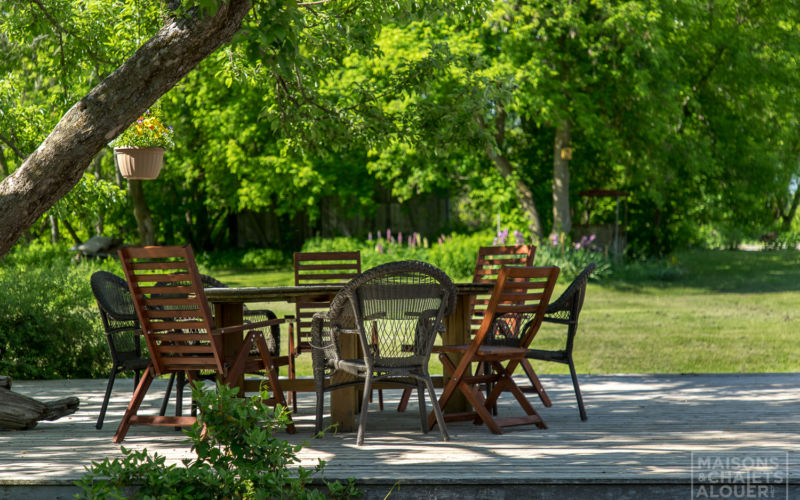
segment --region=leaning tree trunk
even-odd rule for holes
[[[36,426],[39,420],[54,420],[73,413],[78,410],[79,400],[75,396],[55,401],[44,403],[11,391],[11,377],[0,375],[0,430],[16,430],[31,429]]]
[[[569,234],[571,228],[571,220],[569,194],[570,177],[569,168],[569,161],[571,157],[571,149],[569,149],[570,137],[570,124],[566,118],[557,126],[555,135],[554,148],[552,198],[553,196],[553,220],[552,233],[557,234],[561,232]]]
[[[43,143],[9,176],[0,183],[0,256],[5,255],[26,230],[59,199],[73,188],[96,154],[200,62],[223,44],[228,42],[240,28],[243,19],[252,6],[250,0],[229,0],[218,4],[218,11],[211,16],[174,19],[168,19],[159,31],[108,77],[100,83],[66,113]]]

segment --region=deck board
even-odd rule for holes
[[[719,374],[710,375],[585,375],[581,379],[589,420],[580,422],[569,376],[541,376],[542,382],[553,400],[552,408],[544,408],[534,394],[528,397],[549,427],[545,431],[532,426],[508,428],[499,437],[468,421],[448,424],[451,442],[441,442],[436,428],[426,435],[420,432],[415,396],[404,414],[395,411],[400,390],[384,391],[386,409],[381,413],[374,402],[370,409],[365,447],[356,447],[354,433],[328,434],[323,439],[313,439],[313,394],[301,394],[296,435],[283,434],[290,442],[306,442],[299,455],[304,466],[314,465],[319,457],[327,461],[325,476],[328,480],[354,477],[361,484],[383,485],[386,492],[395,484],[472,485],[474,493],[481,491],[479,485],[688,484],[691,478],[691,452],[711,453],[732,452],[742,455],[762,453],[788,453],[789,478],[794,488],[800,481],[800,374]],[[122,455],[111,440],[129,398],[132,381],[118,380],[103,430],[95,430],[94,423],[105,388],[105,380],[72,380],[68,381],[14,381],[13,390],[43,400],[78,395],[82,405],[77,413],[54,422],[42,422],[32,431],[0,432],[0,488],[15,485],[68,485],[79,478],[90,461]],[[182,434],[171,429],[134,426],[129,432],[123,446],[160,453],[171,463],[192,456]],[[166,380],[157,380],[143,406],[156,412]],[[500,416],[523,414],[511,397],[503,396]]]

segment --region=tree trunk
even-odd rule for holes
[[[566,119],[559,123],[556,129],[554,145],[553,178],[553,186],[552,190],[553,200],[553,224],[551,234],[569,233],[571,229],[571,220],[569,194],[570,175],[569,170],[569,162],[571,158],[570,137],[570,122]]]
[[[60,241],[60,236],[58,224],[58,220],[56,216],[51,213],[48,217],[50,226],[51,242],[55,244]]]
[[[71,414],[78,410],[79,402],[78,398],[71,397],[51,402],[43,403],[34,399],[10,391],[11,383],[11,378],[7,376],[0,376],[0,430],[14,430],[33,429],[39,420],[55,420],[63,416]]]
[[[82,242],[83,243],[72,226],[67,219],[65,219],[61,221],[65,227],[73,240],[74,244],[79,246]]]
[[[496,144],[486,143],[486,150],[487,154],[503,177],[507,179],[512,178],[516,185],[516,195],[519,202],[528,217],[529,223],[528,228],[535,237],[540,238],[543,236],[541,221],[535,203],[532,191],[518,175],[514,175],[513,166],[507,156],[501,153],[504,141],[506,113],[503,106],[498,106],[494,132]]]
[[[151,213],[147,205],[141,180],[128,180],[128,189],[133,205],[134,213],[140,238],[140,244],[147,246],[155,245],[155,240],[154,227],[151,216]]]
[[[788,232],[791,228],[791,224],[794,219],[797,212],[798,206],[800,203],[800,189],[796,189],[789,209],[787,214],[783,214],[781,209],[781,220],[782,218],[781,230],[784,232]]]
[[[72,107],[62,118],[42,144],[10,175],[0,182],[0,256],[5,255],[21,236],[59,199],[75,186],[95,155],[200,62],[223,44],[228,42],[240,28],[244,16],[250,11],[251,3],[247,0],[229,0],[218,4],[218,10],[211,16],[176,19],[169,18],[159,31],[118,68]]]
[[[0,177],[4,177],[8,175],[8,168],[4,155],[4,151],[1,147],[0,150]]]

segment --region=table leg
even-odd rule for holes
[[[215,325],[219,328],[229,326],[241,325],[243,322],[243,303],[214,303]],[[242,340],[243,336],[229,335],[223,336],[222,343],[222,352],[225,359],[233,359],[237,354],[242,345]],[[243,374],[235,384],[238,387],[243,387],[244,383],[244,378]],[[238,396],[243,396],[245,391],[241,390]]]
[[[465,345],[470,343],[470,295],[464,294],[459,294],[456,298],[456,305],[454,313],[445,319],[445,331],[442,337],[443,345]],[[458,413],[472,410],[472,406],[466,398],[460,391],[456,391],[450,398],[445,408],[441,409],[446,413]],[[446,353],[453,365],[458,366],[462,356],[458,354],[450,353]],[[445,369],[445,384],[446,386],[448,374]]]
[[[353,432],[357,430],[356,414],[360,406],[358,386],[354,385],[335,390],[330,393],[331,424],[336,426],[337,432]],[[360,357],[358,335],[341,335],[340,340],[342,358],[351,359]],[[353,376],[343,372],[335,372],[330,383],[334,384],[354,380]]]

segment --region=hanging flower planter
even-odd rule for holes
[[[122,176],[130,180],[146,180],[155,179],[159,174],[162,167],[165,150],[174,146],[172,128],[165,126],[155,112],[151,113],[149,109],[112,142],[116,161]]]
[[[161,147],[116,147],[114,150],[121,175],[127,179],[132,180],[149,180],[157,178],[163,165],[163,161],[165,149]]]

